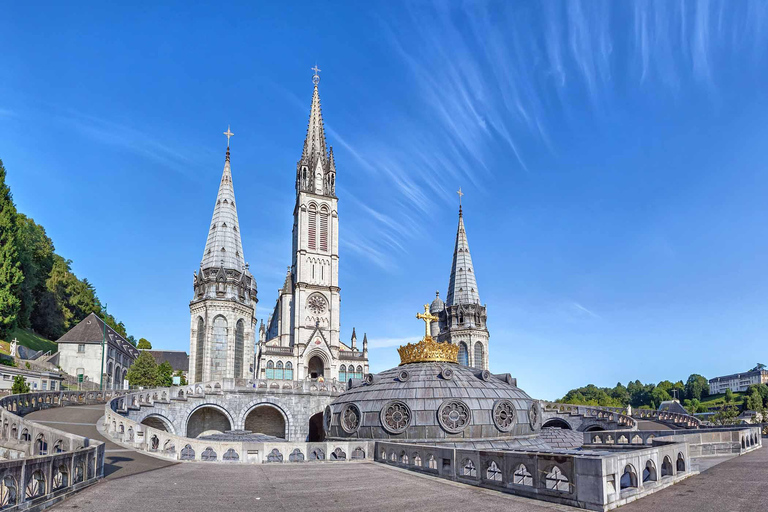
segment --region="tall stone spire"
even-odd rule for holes
[[[317,159],[321,159],[322,163],[325,164],[327,160],[327,148],[321,106],[317,84],[315,84],[313,94],[309,118],[307,133],[305,140],[301,159],[301,163],[306,163],[310,169],[314,169]]]
[[[297,164],[296,188],[297,192],[305,191],[321,195],[335,196],[335,176],[336,172],[332,149],[330,151],[327,145],[318,88],[319,77],[316,73],[320,70],[315,67],[314,86],[307,131],[301,157]]]
[[[232,135],[228,128],[228,143],[224,167],[201,264],[201,268],[222,267],[243,272],[245,267],[242,245],[230,164],[229,137]]]
[[[448,289],[446,305],[450,306],[461,304],[480,304],[480,301],[471,257],[464,224],[462,209],[460,205],[459,216],[459,220],[450,279]]]

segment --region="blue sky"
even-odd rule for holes
[[[457,222],[457,188],[463,188],[465,219],[482,301],[488,304],[492,371],[512,373],[531,396],[553,399],[585,383],[613,386],[617,381],[683,379],[695,371],[709,377],[747,369],[766,360],[768,289],[765,255],[768,248],[767,93],[768,4],[760,2],[436,2],[146,3],[129,7],[100,2],[34,4],[2,1],[0,7],[0,148],[18,208],[46,227],[59,253],[73,260],[75,273],[94,282],[100,297],[136,337],[147,337],[156,347],[187,350],[193,273],[201,257],[223,163],[226,125],[232,125],[232,166],[245,254],[259,285],[259,319],[270,312],[290,258],[294,174],[304,138],[312,90],[310,66],[322,68],[320,89],[328,137],[336,152],[341,238],[342,337],[348,340],[353,326],[369,335],[371,368],[377,372],[397,364],[396,345],[417,338],[422,328],[413,315],[440,290],[445,297]]]

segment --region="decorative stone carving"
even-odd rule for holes
[[[488,370],[483,370],[480,375],[480,377],[482,380],[487,382],[488,381],[491,379],[492,375]]]
[[[356,432],[360,425],[361,413],[358,407],[355,404],[352,403],[346,404],[342,407],[340,415],[340,425],[344,431],[350,434]]]
[[[471,411],[468,405],[462,401],[458,400],[446,400],[439,408],[437,412],[437,419],[443,429],[449,433],[458,433],[465,429],[470,424],[471,418]]]
[[[389,401],[382,409],[380,413],[380,418],[383,428],[387,431],[393,434],[399,434],[405,431],[410,424],[412,416],[411,410],[403,401]]]
[[[364,380],[365,384],[371,385],[375,382],[375,378],[373,374],[369,373],[365,375]]]
[[[452,379],[454,372],[450,367],[443,367],[440,374],[443,379],[448,380]]]
[[[534,401],[531,406],[528,413],[530,427],[534,430],[540,429],[542,422],[542,414],[541,407],[538,401]]]
[[[401,382],[405,382],[409,379],[410,375],[408,371],[406,370],[402,370],[398,375],[398,380]]]
[[[495,425],[501,432],[509,432],[514,427],[516,419],[515,418],[515,410],[511,400],[499,400],[494,404],[492,417]]]
[[[308,298],[307,303],[307,308],[315,314],[322,314],[326,309],[327,303],[324,297],[318,294],[314,294]]]

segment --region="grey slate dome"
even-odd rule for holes
[[[445,309],[445,304],[439,296],[439,292],[436,292],[436,297],[431,304],[429,310],[431,314],[437,314]]]
[[[325,412],[324,422],[327,436],[334,440],[375,439],[424,444],[448,443],[460,447],[533,449],[540,446],[543,442],[537,438],[540,430],[542,414],[539,403],[515,385],[508,374],[495,376],[488,372],[444,362],[419,362],[402,365],[375,375],[370,374],[362,381],[352,381],[348,390],[334,400]]]

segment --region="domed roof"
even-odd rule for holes
[[[440,312],[445,309],[445,303],[440,299],[439,294],[439,290],[436,294],[436,297],[431,304],[429,309],[430,313],[435,314]]]
[[[324,420],[328,437],[338,439],[376,439],[420,443],[445,443],[503,448],[536,446],[537,440],[527,440],[540,429],[542,414],[540,404],[515,385],[510,375],[496,376],[484,371],[444,362],[419,362],[407,364],[374,375],[368,374],[362,384],[354,385],[334,400],[326,410]]]

